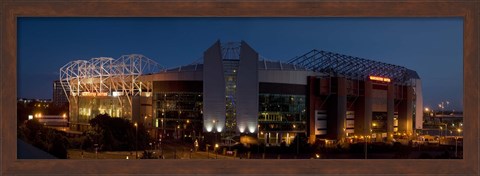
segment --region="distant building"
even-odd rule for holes
[[[51,99],[30,99],[20,98],[18,99],[17,100],[17,118],[18,122],[22,122],[25,120],[32,119],[35,115],[37,116],[43,114],[43,115],[49,112],[49,111],[52,107],[52,103]]]
[[[68,86],[62,86],[62,82],[61,84],[60,80],[55,80],[53,83],[53,97],[52,101],[54,106],[59,107],[68,105],[68,100],[67,95],[70,94],[70,91]],[[66,84],[65,82],[64,84]],[[64,89],[65,87],[65,91]]]
[[[296,135],[302,134],[308,136],[311,143],[321,139],[340,140],[348,138],[361,138],[390,139],[395,135],[412,135],[415,129],[422,128],[423,109],[422,104],[421,82],[417,72],[400,66],[329,52],[314,50],[286,62],[274,61],[263,58],[245,42],[237,42],[221,43],[217,41],[203,53],[202,61],[169,69],[162,69],[153,61],[140,55],[126,55],[116,60],[111,58],[94,58],[88,61],[72,61],[60,69],[62,79],[69,88],[71,127],[80,129],[88,125],[87,121],[100,113],[107,113],[115,117],[121,117],[145,124],[155,137],[164,136],[195,138],[207,134],[221,134],[222,138],[241,135],[255,136],[262,144],[278,145],[283,142],[291,143]]]
[[[30,103],[34,102],[45,103],[51,103],[52,101],[52,99],[32,99],[20,98],[16,100],[21,103]]]
[[[429,112],[425,113],[425,119],[424,123],[427,128],[438,128],[439,124],[441,126],[448,124],[449,127],[454,128],[458,128],[463,126],[463,112],[455,111],[441,111],[439,110],[435,112]]]

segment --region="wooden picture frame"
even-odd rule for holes
[[[0,7],[1,23],[0,66],[1,98],[0,102],[1,132],[0,144],[1,152],[1,175],[52,174],[211,174],[355,174],[429,174],[476,175],[480,174],[479,169],[479,101],[479,71],[480,67],[479,50],[479,39],[480,1],[465,1],[459,2],[452,0],[438,2],[432,1],[375,2],[319,2],[297,1],[268,2],[262,1],[249,1],[245,2],[237,1],[218,2],[208,1],[142,1],[138,2],[130,1],[114,1],[100,2],[87,0],[83,1],[9,1],[1,1]],[[16,131],[17,67],[17,17],[197,17],[202,17],[228,16],[237,17],[303,17],[307,16],[318,17],[462,17],[464,21],[463,45],[464,49],[464,137],[464,159],[416,159],[412,160],[402,159],[354,160],[335,159],[323,160],[292,160],[288,159],[276,160],[109,160],[39,160],[17,159],[16,143],[17,139]]]

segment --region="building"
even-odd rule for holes
[[[70,125],[71,130],[85,131],[89,126],[88,121],[97,115],[106,113],[113,117],[122,117],[137,122],[143,122],[147,117],[151,118],[151,102],[152,82],[143,80],[142,77],[147,74],[156,73],[162,70],[158,64],[150,59],[138,54],[125,55],[117,59],[103,57],[87,60],[78,60],[69,62],[60,69],[60,81],[65,90],[65,94],[68,94]]]
[[[55,80],[53,83],[53,95],[52,102],[53,106],[60,107],[69,105],[68,104],[68,99],[66,95],[68,95],[70,91],[69,88],[70,87],[64,86],[66,87],[62,86],[62,84],[59,80]],[[63,89],[66,88],[65,90]],[[65,82],[64,84],[66,84]]]
[[[19,98],[21,99],[17,99],[17,123],[22,123],[26,120],[29,120],[33,118],[33,117],[42,116],[51,112],[52,106],[52,100],[50,99],[31,99]]]
[[[415,129],[421,128],[422,114],[421,82],[416,72],[403,67],[329,52],[314,50],[287,62],[273,61],[264,58],[245,42],[222,43],[217,41],[203,53],[202,60],[191,64],[168,69],[162,69],[134,72],[119,72],[126,64],[122,58],[129,57],[146,62],[142,65],[159,67],[154,61],[139,55],[122,56],[119,60],[95,58],[89,61],[73,61],[61,68],[61,80],[68,82],[71,119],[72,124],[84,125],[98,113],[107,113],[115,117],[122,117],[144,123],[156,137],[185,138],[197,138],[211,135],[224,138],[242,135],[254,136],[262,143],[277,145],[283,142],[288,144],[299,134],[308,136],[311,143],[321,139],[341,141],[348,138],[374,138],[380,140],[390,139],[396,135],[412,135]],[[134,68],[140,67],[140,62],[131,62]],[[83,74],[82,68],[88,68],[91,70]]]
[[[417,72],[403,67],[379,62],[330,52],[313,50],[288,62],[304,66],[313,71],[323,73],[328,76],[309,77],[308,110],[310,119],[309,128],[311,142],[319,136],[323,136],[328,139],[338,140],[346,138],[368,137],[374,140],[390,139],[395,135],[413,135],[416,129],[422,129],[423,115],[422,110],[423,106],[421,82]]]
[[[423,125],[422,134],[435,135],[460,135],[463,128],[463,112],[448,110],[441,110],[441,109],[436,111],[432,110],[426,110],[424,114],[425,119]]]

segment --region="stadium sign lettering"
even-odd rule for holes
[[[369,76],[369,79],[375,81],[387,82],[391,82],[390,78],[375,76]]]

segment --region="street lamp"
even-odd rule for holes
[[[455,136],[455,157],[459,156],[458,155],[457,152],[458,154],[458,148],[457,150],[458,146],[458,139],[462,130],[459,128],[457,129],[458,135],[459,136]]]
[[[163,151],[162,142],[162,138],[160,138],[159,141],[158,146],[159,144],[159,149],[160,151],[159,152],[162,159],[163,159]],[[161,150],[161,154],[160,152]]]
[[[367,159],[367,152],[368,148],[367,150],[368,146],[367,142],[368,144],[367,137],[369,139],[371,134],[373,130],[371,128],[370,131],[369,135],[365,135],[364,141],[365,139],[364,143],[365,141],[365,159]]]
[[[138,159],[138,125],[136,121],[134,124],[136,130],[135,137],[135,147],[136,159]]]
[[[365,159],[367,159],[367,146],[368,148],[367,143],[366,137],[365,135],[364,141],[365,145],[364,145]],[[363,136],[362,137],[363,139]]]
[[[218,142],[215,140],[217,140],[217,136],[215,132],[216,130],[216,120],[214,120],[216,119],[212,120],[213,124],[213,128],[215,128],[213,130],[215,138],[214,141],[215,139],[214,143]]]
[[[444,124],[445,126],[445,131],[444,135],[447,136],[447,130],[448,128],[446,123]]]
[[[199,151],[198,150],[198,140],[196,138],[194,143],[195,147],[195,152]]]
[[[163,117],[162,119],[161,117],[162,129],[162,139],[164,134],[165,135],[164,121]]]
[[[440,128],[440,137],[442,137],[443,126],[442,128],[442,126],[438,127]]]
[[[213,124],[213,129],[214,127],[213,131],[215,132],[216,128],[216,123],[217,121],[216,120],[212,120]]]
[[[215,151],[214,149],[215,155],[215,159],[217,159],[218,154],[218,150],[217,152],[219,145],[217,144],[215,144]]]
[[[98,159],[98,144],[94,144],[95,150],[95,158]]]
[[[209,158],[209,146],[211,145],[207,144],[206,144],[207,158],[208,160]]]
[[[444,101],[446,102],[442,101],[441,104],[438,104],[439,108],[443,109],[442,110],[442,116],[444,113],[445,106],[444,103],[447,105],[447,108],[450,102],[448,100]]]
[[[177,139],[179,139],[180,125],[177,125],[176,129],[175,127],[175,134]]]

